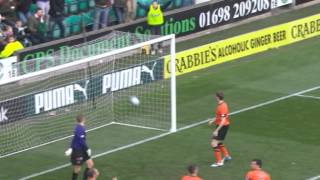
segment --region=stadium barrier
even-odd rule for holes
[[[286,23],[278,25],[230,38],[183,51],[176,54],[176,76],[181,75],[209,67],[226,62],[236,60],[243,57],[266,51],[273,48],[277,48],[320,35],[320,13],[315,15],[311,16]],[[170,57],[165,57],[164,78],[170,78]]]
[[[7,80],[13,77],[17,76],[17,70],[15,66],[15,65],[17,62],[17,58],[18,57],[14,56],[12,57],[11,57],[4,59],[0,61],[0,82],[3,81]]]
[[[293,4],[293,0],[271,0],[271,9],[275,9],[276,8],[285,6]]]
[[[224,1],[203,3],[166,13],[165,18],[165,22],[161,29],[161,35],[176,34],[176,37],[180,37],[184,36],[216,27],[235,22],[266,13],[271,11],[271,2],[276,0],[237,0],[233,1]],[[82,34],[64,39],[55,41],[24,49],[18,53],[18,60],[27,63],[25,60],[35,59],[42,62],[35,63],[34,66],[27,66],[31,69],[25,69],[25,73],[33,72],[44,68],[48,68],[52,66],[51,62],[53,58],[52,55],[59,51],[59,57],[65,57],[70,61],[81,59],[79,56],[74,56],[76,50],[71,48],[70,47],[90,41],[100,37],[105,36],[114,30],[139,34],[143,36],[150,34],[150,30],[146,23],[146,19],[144,18],[131,23],[111,27],[97,31],[87,32],[89,33],[83,32]],[[60,64],[64,64],[65,60],[61,58],[58,60]]]
[[[296,1],[296,5],[298,5],[306,3],[313,1],[316,1],[314,0],[294,0]]]

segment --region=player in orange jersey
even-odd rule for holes
[[[181,179],[182,180],[202,180],[198,175],[198,170],[199,170],[197,166],[193,165],[189,165],[191,166],[188,166],[187,171],[188,169],[188,175],[183,176]]]
[[[262,170],[262,161],[259,159],[253,159],[251,162],[251,169],[246,175],[245,180],[271,180],[270,175],[266,172]]]
[[[215,118],[214,119],[209,121],[209,126],[210,126],[215,123],[216,128],[213,132],[213,138],[212,136],[211,146],[214,150],[214,155],[216,159],[216,162],[211,165],[211,167],[218,167],[223,166],[225,161],[229,161],[232,159],[223,143],[224,140],[228,131],[230,122],[229,121],[229,115],[228,106],[226,102],[224,102],[224,96],[223,92],[217,92],[216,95],[217,105]],[[222,157],[221,152],[222,152],[224,156],[223,160]]]

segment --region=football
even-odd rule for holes
[[[130,100],[130,103],[136,106],[138,106],[140,104],[140,100],[135,96],[131,96],[129,100]]]

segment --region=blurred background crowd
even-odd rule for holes
[[[57,39],[66,37],[84,32],[95,30],[122,23],[130,22],[138,18],[145,17],[147,12],[137,4],[149,5],[152,0],[0,0],[0,58],[10,57],[15,51],[34,45],[51,41]],[[169,1],[173,1],[172,2],[167,10],[175,9],[194,4],[194,0],[159,0],[159,4],[165,4]]]

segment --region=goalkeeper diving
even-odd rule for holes
[[[89,169],[93,168],[94,164],[93,161],[90,156],[91,156],[91,150],[88,146],[86,142],[86,137],[85,124],[86,120],[84,116],[83,115],[79,115],[75,118],[77,123],[74,128],[74,136],[71,142],[70,148],[66,151],[65,152],[65,156],[70,156],[70,160],[73,166],[72,180],[77,180],[79,173],[81,169],[81,166],[85,161],[87,166],[85,170],[83,175],[83,179],[87,180],[87,171],[89,171]]]

